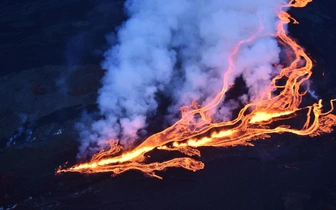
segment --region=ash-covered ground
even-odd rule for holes
[[[201,148],[202,158],[206,165],[204,170],[195,173],[181,169],[171,169],[158,173],[165,178],[160,180],[145,177],[139,172],[131,171],[113,178],[109,174],[89,175],[74,174],[54,175],[55,169],[67,161],[75,164],[78,145],[78,132],[73,128],[84,110],[91,111],[96,110],[96,99],[103,71],[100,67],[100,62],[103,58],[102,53],[109,47],[104,36],[112,31],[126,19],[123,10],[123,1],[93,0],[46,1],[36,0],[19,0],[15,1],[1,1],[0,6],[0,62],[1,66],[0,89],[0,209],[249,209],[295,210],[306,209],[336,209],[336,132],[314,138],[297,136],[289,134],[275,135],[268,139],[255,142],[255,147],[213,148]],[[301,23],[289,27],[290,34],[305,48],[310,56],[316,60],[311,87],[319,97],[326,101],[336,97],[336,77],[334,61],[336,54],[336,15],[333,11],[332,1],[324,0],[315,0],[304,9],[291,9],[290,13]],[[161,156],[154,151],[153,156]]]

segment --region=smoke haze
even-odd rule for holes
[[[174,122],[181,106],[190,104],[195,101],[202,105],[212,100],[214,96],[221,90],[223,83],[223,76],[228,67],[228,57],[239,41],[249,38],[258,31],[262,24],[263,29],[254,41],[244,44],[234,58],[235,71],[229,76],[231,84],[239,75],[243,78],[248,88],[248,94],[232,100],[218,108],[215,118],[222,120],[230,119],[230,110],[237,108],[237,100],[243,103],[254,100],[269,84],[272,77],[277,71],[272,64],[279,62],[280,49],[275,38],[264,35],[276,32],[277,16],[277,9],[283,2],[276,0],[237,0],[233,1],[217,0],[129,0],[124,4],[129,19],[119,28],[117,36],[118,43],[105,53],[105,59],[102,65],[106,71],[99,94],[98,101],[101,119],[79,124],[78,127],[81,132],[81,144],[79,158],[107,146],[110,139],[119,139],[121,144],[127,147],[131,147],[141,134],[145,136],[148,116],[155,115],[160,104],[157,94],[165,95],[171,102],[166,119],[170,123]]]

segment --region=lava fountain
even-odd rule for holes
[[[194,158],[201,155],[197,148],[202,146],[215,147],[224,147],[240,145],[246,145],[253,146],[252,141],[270,137],[270,134],[279,133],[290,133],[303,136],[314,136],[332,132],[332,128],[336,123],[336,117],[332,112],[334,108],[333,103],[336,99],[330,100],[331,110],[323,111],[322,100],[305,107],[300,106],[303,98],[308,92],[307,88],[303,88],[311,76],[313,63],[302,47],[286,34],[285,27],[289,22],[299,23],[286,12],[284,8],[295,7],[304,7],[312,0],[292,0],[288,3],[284,3],[277,12],[279,20],[276,34],[267,35],[276,38],[280,44],[292,54],[289,59],[290,65],[277,64],[281,70],[279,74],[274,77],[265,91],[261,93],[258,99],[244,106],[239,112],[237,117],[229,121],[215,122],[211,116],[216,107],[222,102],[225,95],[233,86],[229,83],[230,74],[235,71],[234,57],[243,45],[257,39],[264,26],[259,25],[259,30],[250,37],[239,42],[228,57],[229,66],[223,77],[223,85],[221,90],[210,102],[202,107],[195,102],[189,106],[181,107],[181,119],[174,124],[162,131],[151,136],[131,150],[125,150],[117,141],[111,140],[110,150],[103,150],[93,156],[89,162],[68,167],[61,167],[57,170],[57,174],[68,172],[93,173],[110,172],[115,176],[129,170],[138,170],[152,177],[162,178],[154,173],[170,167],[181,167],[192,171],[196,171],[204,168],[204,163]],[[175,158],[162,162],[149,162],[147,154],[154,150],[176,151],[183,153],[183,157]],[[294,128],[289,125],[290,120],[303,115],[306,119],[301,128]]]

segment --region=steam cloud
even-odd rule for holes
[[[122,145],[133,145],[139,134],[144,134],[148,116],[156,113],[159,103],[157,95],[161,94],[171,99],[172,103],[168,110],[167,120],[174,121],[174,116],[182,105],[190,105],[193,100],[202,105],[210,101],[220,90],[223,84],[222,78],[228,67],[228,57],[238,42],[249,37],[258,31],[261,23],[264,28],[257,39],[252,42],[244,44],[234,58],[235,70],[230,79],[232,83],[237,76],[242,76],[249,90],[248,96],[239,97],[245,102],[254,100],[269,83],[272,76],[277,70],[271,65],[279,62],[279,55],[280,49],[275,39],[264,35],[276,32],[277,10],[283,2],[276,0],[237,0],[233,1],[213,0],[127,0],[125,6],[129,19],[119,28],[117,36],[118,43],[105,53],[105,60],[102,65],[106,72],[105,76],[102,81],[103,85],[99,92],[98,103],[103,119],[97,120],[87,126],[83,123],[79,125],[82,143],[79,156],[83,156],[89,153],[105,147],[108,139],[119,139]],[[218,109],[216,117],[225,120],[230,118],[230,111],[237,106],[237,102],[232,100]]]

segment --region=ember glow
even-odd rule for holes
[[[240,41],[228,57],[229,67],[224,75],[222,90],[216,95],[212,101],[201,107],[195,102],[189,106],[181,107],[181,119],[171,126],[162,131],[151,136],[133,149],[125,151],[115,140],[111,140],[111,148],[106,151],[102,150],[92,157],[91,161],[73,166],[69,168],[58,168],[57,173],[71,172],[90,173],[110,172],[115,175],[131,170],[138,170],[152,177],[162,178],[154,173],[170,167],[181,167],[192,171],[196,171],[204,168],[204,164],[199,160],[193,158],[201,155],[197,148],[202,146],[223,147],[241,145],[254,146],[251,142],[259,139],[268,138],[270,134],[287,132],[303,136],[314,136],[332,132],[332,128],[336,123],[336,116],[331,113],[334,108],[333,104],[334,100],[330,100],[331,110],[323,110],[322,100],[309,106],[300,107],[303,97],[309,92],[304,88],[312,73],[312,61],[298,44],[286,34],[285,27],[289,23],[299,24],[283,9],[289,7],[304,7],[312,0],[292,0],[280,7],[278,13],[279,22],[277,26],[277,33],[268,35],[277,38],[278,42],[292,54],[289,59],[290,65],[286,66],[277,63],[281,70],[279,74],[273,78],[267,89],[261,93],[259,98],[253,102],[246,105],[240,110],[237,117],[229,121],[215,122],[211,117],[217,106],[223,102],[224,95],[233,87],[229,82],[230,74],[235,71],[234,57],[243,45],[259,38],[258,36],[263,29],[261,24],[257,32],[247,39]],[[150,162],[148,154],[154,150],[176,151],[180,152],[186,156],[161,162]],[[299,116],[305,116],[307,121],[299,128],[293,128],[287,123]]]

